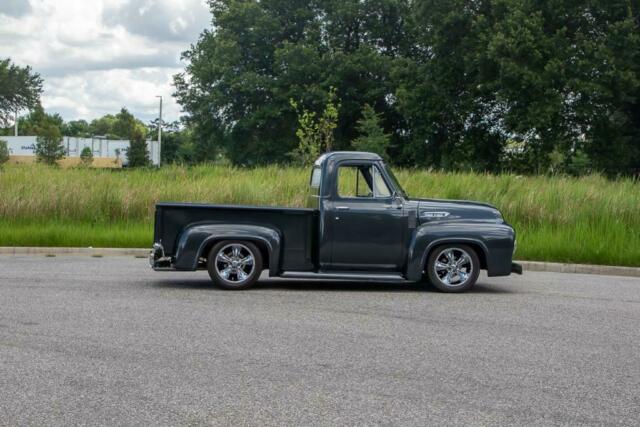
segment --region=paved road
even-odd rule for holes
[[[226,292],[211,288],[206,273],[152,273],[143,258],[0,257],[0,424],[13,425],[317,425],[390,424],[401,425],[638,425],[640,421],[640,279],[544,273],[508,278],[482,278],[475,291],[461,295],[439,294],[414,286],[330,283],[271,280],[250,291]]]

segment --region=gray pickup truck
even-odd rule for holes
[[[153,249],[150,254],[150,264],[156,271],[191,271],[206,269],[215,284],[226,289],[243,289],[255,284],[264,269],[268,270],[270,277],[395,282],[416,282],[427,280],[443,292],[458,292],[469,290],[475,283],[482,268],[491,276],[506,276],[513,272],[522,274],[521,266],[512,262],[516,240],[514,231],[494,206],[475,202],[410,198],[378,155],[359,152],[332,152],[321,156],[315,163],[310,176],[307,208],[262,207],[173,203],[160,203],[156,205]]]

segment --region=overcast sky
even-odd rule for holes
[[[96,118],[108,113],[117,113],[124,105],[137,117],[148,121],[158,116],[158,100],[154,95],[164,95],[164,120],[179,119],[180,110],[173,98],[172,75],[183,70],[184,66],[180,61],[180,53],[196,42],[201,31],[210,26],[210,16],[205,0],[0,0],[0,58],[9,57],[18,65],[31,65],[44,79],[43,105],[47,112],[57,112],[66,120]]]

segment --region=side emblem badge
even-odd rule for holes
[[[421,215],[422,218],[445,218],[449,216],[451,214],[448,212],[422,212]]]

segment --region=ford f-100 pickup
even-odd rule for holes
[[[407,195],[392,172],[378,155],[359,152],[333,152],[322,155],[315,163],[310,176],[307,208],[264,207],[171,203],[157,203],[155,215],[154,243],[150,256],[150,265],[157,271],[191,271],[206,269],[215,284],[226,289],[244,289],[256,283],[264,269],[272,277],[352,280],[356,281],[413,282],[428,281],[441,291],[456,292],[466,291],[476,283],[481,268],[490,276],[506,276],[513,272],[522,274],[521,266],[512,262],[516,241],[515,232],[494,206],[477,202],[412,198]]]

